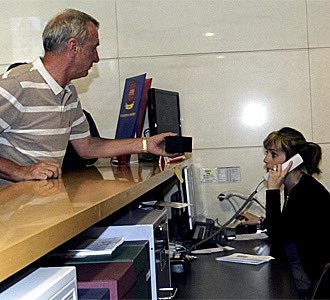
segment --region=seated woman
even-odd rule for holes
[[[264,162],[269,174],[266,193],[266,217],[263,222],[263,227],[266,228],[272,245],[272,255],[286,258],[290,264],[298,293],[301,298],[309,297],[326,263],[330,261],[330,248],[326,239],[330,231],[330,225],[328,221],[330,209],[330,195],[326,188],[311,175],[320,173],[319,164],[321,157],[321,147],[317,144],[307,141],[299,131],[286,127],[277,131],[271,132],[266,138],[263,143],[266,152]],[[292,163],[286,168],[282,168],[283,163],[297,153],[301,155],[304,161],[301,165],[289,172]],[[242,214],[248,224],[259,223],[259,218],[251,213],[246,212]],[[281,190],[284,186],[284,205],[281,209]]]

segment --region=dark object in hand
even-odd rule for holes
[[[180,136],[169,136],[165,137],[165,151],[168,153],[179,153],[192,152],[192,137]]]

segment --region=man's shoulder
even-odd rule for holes
[[[19,81],[16,77],[8,77],[6,78],[1,78],[0,81],[0,87],[3,89],[8,90],[17,89],[21,87],[21,85]]]
[[[19,82],[28,81],[40,81],[42,78],[38,70],[34,67],[33,63],[25,63],[23,64],[13,68],[8,71],[7,71],[1,75],[1,80],[10,79],[11,79],[15,80]]]

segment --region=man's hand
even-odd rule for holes
[[[19,171],[18,180],[35,180],[33,179],[40,180],[60,178],[61,178],[62,172],[61,174],[61,169],[59,164],[51,162],[40,162],[35,164],[27,166],[21,166]]]
[[[152,136],[147,139],[148,141],[148,152],[149,152],[156,155],[163,156],[175,156],[178,154],[170,154],[165,152],[165,137],[168,136],[175,136],[178,134],[174,133],[169,133],[171,132],[167,133],[162,133]]]
[[[11,181],[18,182],[16,181],[33,180],[43,180],[55,178],[61,178],[62,173],[60,165],[56,163],[47,161],[41,162],[26,166],[19,165],[16,163],[6,158],[0,157],[0,178]]]

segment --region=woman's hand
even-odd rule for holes
[[[260,217],[255,215],[254,214],[247,211],[245,211],[239,215],[238,219],[241,220],[241,224],[246,225],[256,225],[260,223]]]
[[[285,169],[282,169],[282,164],[274,165],[273,169],[270,170],[268,179],[267,184],[268,189],[280,189],[283,183],[285,178],[289,171],[292,165],[292,160]]]

